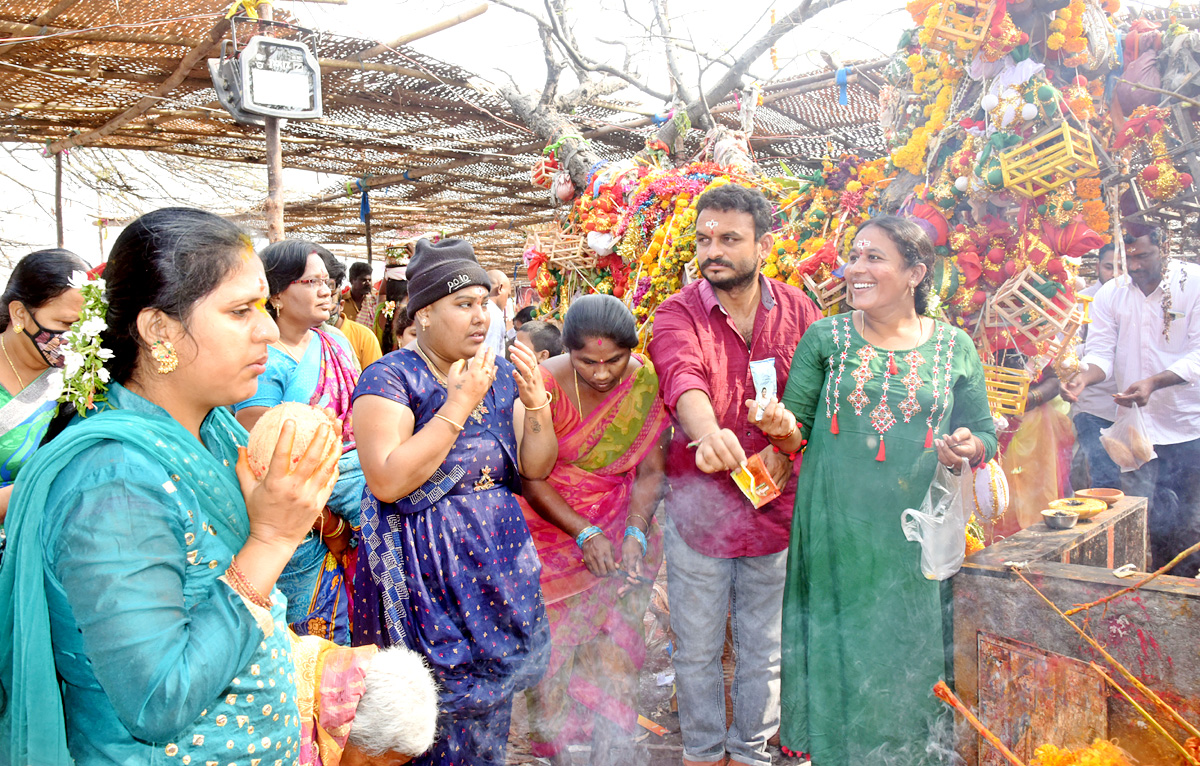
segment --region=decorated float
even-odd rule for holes
[[[656,306],[697,276],[694,237],[695,201],[706,189],[733,182],[762,190],[775,206],[775,242],[762,267],[765,276],[804,288],[826,315],[848,310],[840,271],[857,229],[875,213],[897,213],[919,222],[936,245],[931,312],[968,332],[984,362],[991,407],[1007,448],[1017,452],[1030,386],[1049,375],[1066,380],[1079,372],[1075,339],[1088,320],[1088,301],[1076,295],[1099,247],[1111,242],[1123,269],[1123,237],[1165,227],[1172,256],[1191,244],[1197,225],[1195,119],[1200,86],[1200,23],[1165,12],[1156,18],[1133,18],[1114,0],[911,0],[912,24],[884,69],[887,83],[879,95],[879,122],[890,152],[874,158],[832,153],[795,170],[780,162],[757,164],[748,139],[759,91],[754,86],[739,95],[741,131],[720,125],[705,136],[698,154],[674,163],[665,145],[651,140],[635,158],[596,165],[582,189],[572,184],[551,146],[533,171],[533,182],[548,189],[562,211],[558,221],[528,231],[524,263],[543,315],[560,318],[574,296],[590,292],[612,293],[632,307],[643,341],[652,333]],[[1145,592],[1150,611],[1124,606],[1094,619],[1135,630],[1154,650],[1122,654],[1170,691],[1166,699],[1152,692],[1089,636],[1079,641],[1052,613],[1035,625],[1012,630],[965,604],[955,642],[987,641],[954,663],[974,678],[959,684],[969,705],[993,705],[965,753],[970,763],[1125,764],[1132,761],[1108,740],[1110,734],[1154,762],[1200,764],[1200,732],[1186,720],[1200,717],[1200,673],[1178,671],[1164,647],[1181,648],[1161,607],[1187,619],[1198,618],[1196,595],[1164,578]],[[1093,602],[1122,587],[1094,575],[1095,567],[1146,566],[1143,500],[1103,514],[1094,530],[1044,540],[1027,519],[1001,521],[1010,489],[998,464],[977,473],[970,551],[998,542],[992,559],[980,559],[955,593],[969,599],[1003,597],[1026,609],[1041,608],[1043,589],[1060,601]],[[993,681],[1029,662],[1053,669],[1039,702],[1036,690],[997,687]],[[1096,683],[1083,708],[1064,698],[1064,687],[1077,686],[1081,673]],[[1120,683],[1090,672],[1085,662],[1104,656],[1118,665]],[[1035,714],[1057,693],[1057,712],[1042,722],[1013,721],[1013,710]],[[1020,554],[1037,570],[1038,588],[1009,559]],[[1025,460],[1055,463],[1057,456],[1044,450]],[[1033,466],[1008,463],[1009,477]],[[1003,747],[989,726],[1006,735]]]

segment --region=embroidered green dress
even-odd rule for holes
[[[981,438],[991,457],[997,446],[988,406],[981,362],[967,334],[938,322],[926,342],[908,351],[886,351],[865,343],[848,314],[819,320],[806,331],[795,354],[783,402],[802,425],[808,444],[799,473],[784,599],[782,660],[782,742],[787,748],[812,753],[814,766],[859,766],[870,763],[926,764],[925,746],[944,705],[931,695],[931,688],[945,673],[945,633],[939,582],[926,579],[920,569],[920,545],[904,539],[900,518],[906,508],[919,508],[938,463],[932,439],[964,426]]]

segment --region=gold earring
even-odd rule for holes
[[[422,330],[428,330],[430,324],[426,318],[420,318],[420,323]]]
[[[169,374],[178,368],[178,356],[172,344],[168,341],[154,341],[151,345],[151,355],[159,364],[157,372],[160,374]]]
[[[915,283],[910,282],[909,289],[910,296],[914,296],[915,294]]]
[[[13,328],[16,333],[19,334],[23,332],[23,325],[20,324],[20,322],[15,322]]]

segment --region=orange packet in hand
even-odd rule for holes
[[[759,455],[755,454],[748,458],[744,466],[737,469],[731,473],[731,477],[744,494],[752,503],[756,510],[772,500],[780,496],[781,491],[774,481]]]

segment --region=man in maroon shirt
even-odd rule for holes
[[[661,392],[676,425],[665,468],[671,486],[663,519],[672,625],[677,640],[674,660],[685,766],[724,763],[755,766],[771,764],[766,742],[780,726],[779,684],[782,598],[794,499],[793,464],[787,455],[776,452],[759,429],[748,422],[746,401],[757,397],[749,366],[752,360],[773,360],[778,383],[773,396],[781,397],[800,336],[821,314],[801,290],[761,276],[760,267],[772,245],[772,208],[763,194],[732,183],[706,192],[697,202],[696,250],[702,278],[657,307],[649,352],[660,377]],[[728,475],[752,454],[759,453],[784,494],[756,510]],[[726,727],[721,660],[727,614],[731,614],[736,660],[733,723]],[[688,444],[699,443],[693,455]]]

